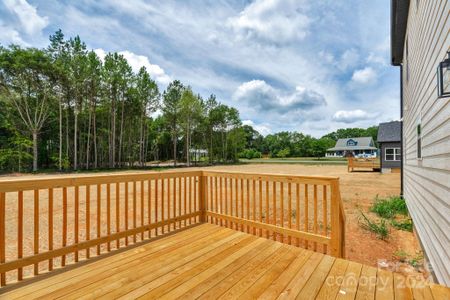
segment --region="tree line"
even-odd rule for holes
[[[108,53],[102,60],[93,50],[88,50],[86,45],[78,36],[66,39],[60,30],[50,36],[48,48],[42,49],[13,45],[6,47],[0,46],[0,169],[11,171],[36,171],[41,168],[47,169],[70,170],[109,168],[145,167],[149,161],[161,161],[172,160],[175,166],[179,160],[190,166],[198,151],[208,153],[201,158],[208,163],[221,163],[234,162],[240,157],[246,157],[250,151],[255,158],[262,153],[274,156],[318,156],[324,154],[324,145],[331,145],[340,134],[331,134],[319,139],[296,132],[283,132],[263,137],[249,125],[242,125],[238,110],[222,103],[212,94],[205,99],[178,80],[171,82],[164,91],[160,91],[157,84],[144,67],[135,73],[126,59],[118,53]]]

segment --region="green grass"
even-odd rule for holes
[[[240,159],[241,162],[246,163],[253,163],[276,164],[283,163],[290,164],[296,164],[329,165],[346,165],[347,163],[346,158],[327,158],[323,157],[319,158],[311,157],[290,157],[288,158],[268,158],[246,159]]]
[[[360,226],[363,228],[376,234],[377,238],[381,239],[382,240],[387,240],[387,239],[389,235],[389,231],[386,220],[382,218],[379,222],[373,221],[370,219],[361,211],[361,215],[362,217],[360,220]]]
[[[411,219],[409,217],[408,219],[400,221],[398,221],[394,219],[391,221],[391,225],[395,228],[399,230],[407,231],[412,232],[413,230],[413,224]]]
[[[394,217],[398,214],[406,216],[408,215],[408,212],[405,200],[398,196],[394,196],[386,199],[381,199],[377,197],[375,202],[370,209],[370,211],[375,213],[379,216],[383,218],[390,219]]]

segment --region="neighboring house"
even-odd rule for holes
[[[392,121],[394,122],[381,123],[379,126],[377,140],[380,150],[380,162],[381,172],[384,173],[399,172],[401,167],[401,121]]]
[[[336,143],[335,147],[327,149],[326,157],[344,157],[348,156],[372,158],[377,157],[377,149],[373,140],[372,137],[362,137],[358,138],[339,139]]]
[[[403,122],[402,135],[403,145],[403,194],[414,223],[415,230],[419,238],[427,260],[431,266],[430,270],[437,282],[450,286],[450,97],[444,96],[439,87],[449,88],[449,67],[442,68],[448,76],[438,81],[438,71],[447,57],[450,50],[450,20],[449,16],[450,0],[419,1],[391,0],[391,55],[392,65],[400,67],[401,81],[401,115]]]

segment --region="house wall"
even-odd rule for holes
[[[400,168],[401,164],[401,161],[386,161],[385,158],[385,149],[388,148],[399,148],[401,147],[401,143],[399,142],[387,142],[383,143],[380,143],[381,153],[380,152],[381,160],[381,167],[384,168]]]
[[[404,195],[418,235],[435,276],[438,282],[450,286],[450,98],[438,98],[437,91],[437,78],[436,73],[438,65],[446,56],[450,48],[450,40],[449,36],[450,24],[449,14],[450,8],[450,1],[444,0],[421,1],[417,0],[410,2],[403,61],[404,123],[403,133],[404,137]],[[417,123],[421,115],[422,127],[422,159],[417,159]]]

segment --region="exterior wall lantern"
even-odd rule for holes
[[[438,94],[439,98],[445,97],[449,97],[450,95],[450,52],[446,52],[448,56],[444,61],[440,62],[438,69]]]

